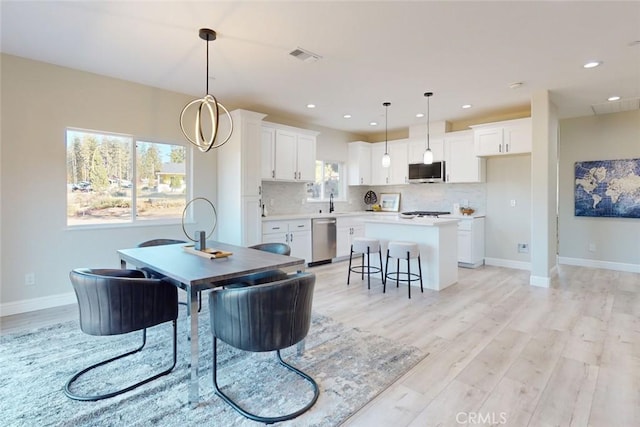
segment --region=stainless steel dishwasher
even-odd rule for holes
[[[314,265],[331,262],[332,258],[336,257],[336,218],[316,218],[312,220],[312,261],[310,264]]]

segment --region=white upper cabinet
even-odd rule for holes
[[[408,183],[408,144],[407,140],[397,140],[389,143],[389,154],[391,158],[391,165],[389,169],[389,175],[388,184],[395,185]]]
[[[348,185],[371,185],[371,168],[372,164],[371,155],[371,145],[370,143],[358,141],[359,142],[352,142],[348,144]]]
[[[371,185],[386,185],[388,182],[389,172],[389,168],[382,168],[382,158],[385,152],[385,143],[383,142],[381,143],[375,143],[371,144]]]
[[[427,147],[426,138],[414,139],[410,139],[408,142],[408,164],[423,163],[424,153]],[[429,146],[434,156],[434,161],[440,161],[444,160],[444,143],[442,138],[430,138]]]
[[[316,135],[312,136],[304,134],[299,134],[297,138],[297,156],[296,160],[297,170],[297,180],[306,181],[315,181],[316,142]]]
[[[262,126],[261,133],[261,179],[268,180],[275,179],[275,139],[276,129]]]
[[[275,179],[280,180],[297,180],[297,135],[294,133],[278,129],[276,130],[275,153]]]
[[[478,125],[472,126],[474,134],[474,146],[476,156],[487,156],[506,155],[530,153],[532,148],[532,131],[530,118],[519,119]]]
[[[265,180],[300,181],[315,181],[315,165],[317,132],[269,123],[262,126],[262,144],[261,148],[262,158],[261,177]]]
[[[453,132],[445,134],[444,144],[445,158],[445,181],[449,183],[473,183],[485,181],[485,176],[486,160],[475,155],[474,148],[474,134],[472,130],[467,131]]]
[[[408,159],[407,155],[408,147],[407,140],[396,140],[387,142],[388,148],[388,152],[391,158],[391,163],[389,168],[382,168],[382,158],[385,152],[385,142],[371,144],[371,185],[384,185],[403,184],[407,183],[408,177]]]

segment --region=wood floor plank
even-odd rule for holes
[[[598,374],[598,367],[563,357],[556,366],[552,375],[546,386],[531,420],[529,425],[536,426],[586,426],[590,417],[591,404]]]
[[[372,277],[371,288],[355,274],[347,287],[347,262],[339,262],[308,268],[317,277],[313,306],[314,311],[351,327],[387,338],[399,345],[412,346],[429,355],[345,422],[346,426],[418,426],[465,425],[454,418],[458,412],[476,417],[469,425],[497,425],[504,418],[503,425],[536,427],[549,425],[605,427],[638,425],[640,418],[640,274],[600,269],[561,265],[548,289],[529,286],[529,271],[490,266],[460,270],[458,283],[439,292],[412,287],[412,298],[408,300],[406,286],[390,285],[383,295],[381,279]],[[0,318],[0,334],[18,333],[77,318],[77,307],[69,306]]]

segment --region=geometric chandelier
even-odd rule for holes
[[[199,30],[199,37],[207,42],[207,46],[206,53],[207,57],[206,64],[206,93],[204,97],[199,99],[194,100],[185,106],[180,115],[180,125],[182,132],[188,140],[202,152],[206,152],[213,148],[217,148],[221,146],[229,140],[233,131],[233,122],[228,110],[211,94],[209,94],[209,41],[216,40],[216,31],[204,28]],[[227,116],[230,124],[228,134],[224,140],[220,141],[217,137],[219,126],[219,109],[223,109]],[[193,125],[193,133],[189,134],[185,129],[185,115],[191,107],[197,108],[195,115],[195,122]]]

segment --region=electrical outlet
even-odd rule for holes
[[[588,248],[589,252],[596,252],[596,244],[594,243],[589,243]]]
[[[269,206],[273,207],[274,205],[274,199],[269,199]]]
[[[516,201],[515,199],[511,199],[510,202],[510,206],[512,207],[516,207],[517,202]]]
[[[30,286],[31,286],[35,285],[36,281],[35,280],[35,273],[31,273],[33,272],[25,274],[25,285]]]
[[[528,244],[524,243],[518,243],[517,247],[518,251],[518,253],[528,253],[529,251],[529,249]]]

